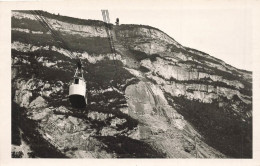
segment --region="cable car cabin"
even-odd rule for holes
[[[87,103],[86,92],[86,85],[85,81],[83,77],[74,77],[69,88],[69,99],[72,106],[76,108],[85,108]]]

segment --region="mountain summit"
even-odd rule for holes
[[[57,15],[44,12],[44,17],[55,30],[60,33],[63,40],[69,45],[70,49],[61,47],[58,41],[53,39],[50,31],[46,30],[30,11],[12,11],[12,139],[12,157],[69,158],[252,158],[252,72],[238,69],[226,63],[203,52],[183,46],[165,33],[153,27],[141,25],[109,25],[113,38],[116,55],[112,54],[107,36],[104,22],[93,20],[85,20]],[[87,83],[87,92],[88,103],[85,109],[76,109],[71,106],[68,98],[70,81],[73,77],[76,66],[76,60],[70,57],[68,53],[77,56],[82,60],[84,76]]]

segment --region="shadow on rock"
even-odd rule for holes
[[[97,136],[96,138],[107,146],[106,150],[112,153],[116,153],[118,158],[165,158],[167,154],[162,154],[164,153],[158,151],[153,148],[148,144],[144,142],[138,140],[132,139],[128,137],[122,136],[112,137],[114,136]]]

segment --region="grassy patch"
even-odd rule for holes
[[[111,53],[111,48],[110,50],[109,42],[107,38],[95,37],[83,37],[79,35],[62,34],[61,37],[66,42],[70,49],[69,51],[82,52],[86,51],[87,52],[91,54],[100,54]],[[15,31],[12,31],[12,42],[17,41],[28,44],[31,44],[37,46],[54,46],[60,48],[60,47],[66,49],[63,44],[60,44],[60,41],[56,41],[50,34],[33,34]]]
[[[167,98],[170,98],[174,101],[169,103],[176,107],[176,109],[179,113],[183,115],[185,119],[189,121],[204,137],[207,143],[220,151],[225,154],[231,157],[236,158],[252,158],[252,119],[250,118],[245,122],[240,119],[239,115],[235,114],[236,110],[235,111],[231,105],[237,99],[233,99],[234,101],[228,101],[229,103],[223,107],[219,107],[217,100],[212,103],[202,103],[196,100],[189,100],[182,96],[180,97],[172,97],[166,94]],[[244,106],[245,111],[249,111],[250,107]]]
[[[102,142],[107,146],[106,150],[111,153],[115,152],[118,156],[120,158],[165,158],[166,156],[167,155],[163,153],[158,151],[153,148],[148,144],[144,142],[126,137],[122,136],[113,137],[111,136],[98,136],[100,137],[95,137]]]
[[[12,50],[12,57],[19,56],[26,58],[31,64],[30,65],[28,64],[21,63],[19,69],[19,73],[18,77],[27,78],[31,78],[33,74],[36,78],[38,78],[47,81],[54,82],[52,81],[57,81],[59,80],[63,82],[67,82],[72,78],[74,70],[72,65],[67,64],[67,70],[66,70],[59,68],[55,68],[43,66],[43,64],[42,64],[35,59],[40,55],[36,52],[37,53],[32,52],[26,53],[22,53],[15,50]],[[56,53],[56,58],[57,58],[61,55],[57,54]],[[61,56],[60,58],[66,58],[65,56],[63,57]],[[49,56],[47,54],[44,54],[43,57],[44,57],[44,55]],[[54,56],[55,58],[55,53]]]
[[[45,33],[48,31],[37,21],[29,19],[24,18],[18,19],[14,17],[12,17],[11,20],[11,27],[14,28],[28,29],[32,31],[39,31]]]
[[[86,69],[89,73],[86,77],[86,78],[89,82],[89,86],[93,89],[95,89],[99,87],[100,85],[104,88],[101,89],[105,89],[111,85],[115,86],[113,87],[118,87],[121,85],[122,85],[126,84],[126,80],[133,77],[128,71],[123,68],[123,65],[121,61],[103,60],[101,61],[100,61],[95,64],[90,64],[90,63],[86,65]]]
[[[57,14],[52,14],[44,11],[40,11],[38,10],[43,16],[48,18],[55,19],[59,21],[75,24],[82,25],[98,26],[100,27],[104,26],[104,22],[103,21],[95,20],[88,20],[77,18],[70,17],[66,16],[64,16]],[[14,10],[12,11],[18,12],[30,14],[36,14],[31,12],[33,11],[28,10]]]

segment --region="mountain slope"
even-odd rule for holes
[[[45,12],[44,16],[55,29],[62,34],[62,38],[69,44],[71,50],[66,50],[60,46],[59,42],[54,40],[29,11],[12,11],[12,153],[13,157],[63,157],[112,158],[117,157],[130,158],[135,157],[148,158],[153,157],[160,158],[164,157],[173,158],[221,158],[225,157],[240,158],[252,158],[252,72],[237,69],[220,60],[200,51],[185,47],[163,32],[153,27],[140,25],[109,25],[114,39],[117,54],[113,55],[110,50],[104,23],[100,21],[84,20],[56,15]],[[84,66],[84,76],[87,81],[88,93],[88,105],[86,109],[78,110],[71,107],[68,98],[68,87],[76,66],[76,60],[69,57],[67,51],[81,58]]]

